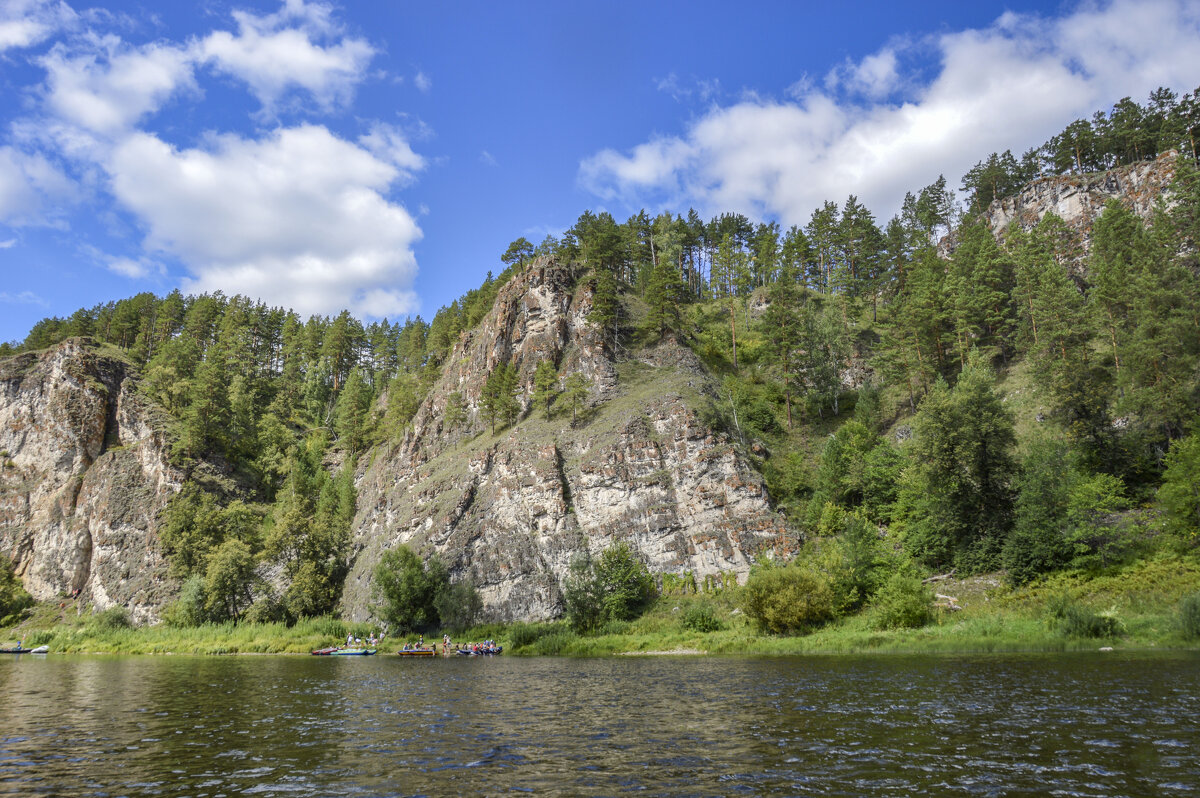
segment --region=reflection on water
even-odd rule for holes
[[[931,794],[1200,795],[1200,658],[1193,655],[1131,656],[1094,654],[975,657],[898,657],[404,660],[396,658],[228,657],[29,657],[0,659],[0,795],[435,795],[521,791],[566,793],[885,795]]]

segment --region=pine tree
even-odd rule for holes
[[[420,406],[421,398],[421,386],[415,375],[400,373],[388,384],[387,401],[383,422],[383,428],[388,439],[395,441],[401,439]]]
[[[1109,200],[1093,229],[1092,248],[1088,266],[1088,274],[1091,285],[1088,295],[1088,303],[1094,323],[1108,341],[1116,374],[1120,380],[1121,352],[1128,340],[1130,322],[1129,315],[1133,300],[1133,277],[1139,271],[1142,259],[1148,256],[1148,241],[1141,221],[1116,200]]]
[[[680,304],[686,291],[672,258],[664,253],[653,270],[646,290],[645,299],[648,306],[648,312],[644,324],[645,329],[661,336],[668,330],[677,330],[683,325]]]
[[[543,405],[546,420],[551,417],[551,407],[555,397],[558,380],[558,375],[553,363],[549,360],[542,359],[535,368],[533,403]]]
[[[616,277],[609,269],[599,268],[593,282],[592,307],[587,319],[599,328],[604,341],[612,345],[618,344],[618,329],[621,307]]]
[[[466,404],[461,392],[453,392],[447,396],[443,419],[444,427],[448,430],[456,429],[463,426],[467,420]]]
[[[730,314],[731,347],[733,368],[738,370],[737,351],[736,314],[738,296],[748,282],[748,271],[746,267],[746,253],[735,243],[733,234],[728,232],[721,238],[712,266],[712,280],[714,294],[726,297]]]
[[[960,362],[964,365],[970,348],[977,347],[989,357],[998,354],[1007,358],[1011,350],[1012,320],[1009,298],[1013,283],[1013,267],[1008,257],[1000,248],[990,230],[980,222],[972,220],[963,223],[958,230],[959,245],[952,256],[947,276],[948,300]]]
[[[355,368],[351,372],[338,399],[334,416],[335,420],[334,429],[343,448],[352,455],[356,454],[366,448],[371,438],[371,404],[373,397],[372,391],[363,376],[361,369]]]
[[[800,306],[805,298],[796,280],[796,271],[791,262],[785,261],[779,279],[771,285],[768,291],[769,305],[762,318],[762,330],[768,342],[770,358],[777,372],[783,378],[785,402],[788,430],[792,429],[792,378],[804,332]]]
[[[1012,478],[1016,468],[1011,455],[1015,443],[1014,420],[993,389],[994,376],[979,356],[973,354],[953,390],[940,379],[923,401],[914,422],[913,458],[899,500],[905,546],[914,555],[934,568],[955,565],[965,572],[977,572],[997,568],[1012,516]]]
[[[496,422],[500,421],[502,425],[510,424],[515,421],[520,411],[520,405],[515,395],[517,388],[517,373],[515,367],[508,363],[504,363],[495,367],[486,380],[481,396],[480,404],[484,417],[490,422],[493,435],[496,430]]]
[[[559,401],[570,405],[572,412],[572,426],[576,425],[579,408],[587,399],[591,386],[590,381],[580,372],[574,372],[565,378],[563,391],[559,398]]]

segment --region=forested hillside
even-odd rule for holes
[[[690,347],[723,386],[712,406],[729,434],[752,455],[801,541],[828,540],[804,556],[852,558],[868,557],[845,609],[882,588],[888,569],[978,572],[1004,568],[1014,584],[1063,567],[1102,567],[1165,547],[1193,547],[1200,522],[1200,261],[1200,176],[1196,164],[1197,101],[1159,89],[1145,107],[1126,99],[1015,160],[1008,152],[983,159],[964,179],[965,209],[943,178],[904,197],[900,213],[883,224],[853,196],[815,208],[807,224],[788,228],[727,212],[705,222],[697,212],[636,215],[620,224],[607,213],[584,212],[565,234],[536,245],[518,238],[501,257],[505,270],[425,320],[363,324],[348,313],[309,319],[241,297],[143,294],[41,322],[8,352],[39,350],[76,335],[119,347],[140,372],[142,393],[171,414],[173,462],[191,477],[168,511],[161,542],[175,575],[188,582],[174,618],[184,623],[246,612],[250,566],[263,558],[282,564],[288,590],[260,615],[295,618],[335,609],[348,571],[357,461],[375,447],[400,443],[460,335],[485,318],[501,286],[536,262],[560,264],[591,297],[589,316],[613,360],[629,360],[666,338]],[[1001,239],[980,219],[982,210],[1032,180],[1144,161],[1174,149],[1175,182],[1145,219],[1115,197],[1093,223],[1086,259],[1080,235],[1050,212],[1032,230],[1012,229]],[[588,402],[588,386],[563,382],[551,364],[528,392],[500,365],[479,411],[494,429],[518,425],[538,407]],[[448,427],[467,411],[460,399],[444,407]],[[876,529],[885,534],[887,557],[877,552]],[[951,233],[956,244],[948,256],[938,244]],[[233,601],[212,601],[218,590],[232,591]]]

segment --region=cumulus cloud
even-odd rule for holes
[[[187,48],[165,43],[152,43],[135,49],[123,44],[118,37],[110,35],[102,37],[89,36],[87,51],[71,50],[61,43],[39,60],[47,72],[47,104],[59,117],[88,131],[105,134],[116,134],[132,126],[144,117],[156,111],[180,86],[194,86],[192,58]]]
[[[864,95],[869,99],[878,100],[887,97],[898,87],[900,80],[898,59],[895,49],[887,48],[879,52],[865,57],[859,63],[848,62],[842,66],[830,71],[825,80],[826,87],[831,90],[839,89]]]
[[[323,4],[289,0],[277,13],[261,16],[244,11],[233,12],[238,32],[214,31],[197,44],[197,56],[219,71],[244,81],[269,114],[289,89],[299,88],[307,91],[325,108],[348,101],[352,95],[355,84],[361,80],[374,53],[370,44],[362,39],[346,37],[336,42],[321,43],[339,32],[332,19],[330,6]]]
[[[200,146],[181,147],[164,132],[151,132],[152,116],[181,93],[203,98],[200,80],[220,73],[240,80],[263,105],[258,122],[302,91],[324,112],[349,101],[375,50],[364,40],[346,36],[326,3],[285,0],[274,14],[234,11],[236,30],[203,33],[189,40],[134,44],[92,28],[59,41],[34,60],[46,70],[40,113],[16,119],[9,128],[9,145],[0,147],[0,224],[41,224],[74,193],[102,199],[110,195],[111,209],[98,209],[122,225],[131,220],[143,230],[142,249],[115,257],[85,243],[80,246],[101,267],[136,281],[163,276],[166,256],[178,261],[188,272],[183,289],[245,294],[304,313],[331,314],[345,308],[370,316],[402,315],[418,308],[412,285],[417,267],[412,247],[422,234],[412,215],[390,197],[393,191],[411,183],[428,164],[409,144],[422,130],[368,121],[361,137],[338,136],[322,125],[285,126],[260,134],[205,133]],[[18,37],[3,26],[7,17],[0,11],[0,36]],[[44,2],[19,2],[24,8],[53,8]]]
[[[953,186],[973,163],[993,151],[1022,150],[1042,142],[1071,122],[1128,95],[1143,100],[1158,85],[1190,90],[1200,72],[1200,6],[1185,0],[1119,1],[1090,5],[1059,19],[1006,13],[986,28],[948,33],[908,45],[894,43],[860,61],[833,70],[820,90],[803,75],[784,101],[750,96],[734,104],[716,107],[689,122],[683,135],[654,138],[627,151],[602,150],[580,163],[579,182],[603,200],[621,199],[633,207],[694,205],[709,213],[730,210],[802,224],[822,201],[855,194],[882,218],[896,211],[905,191],[918,189],[945,173]],[[936,61],[932,79],[903,73],[905,46],[933,53]],[[896,102],[871,102],[902,88],[906,99]]]
[[[410,213],[385,197],[391,186],[406,179],[405,163],[413,167],[391,130],[390,157],[337,137],[320,125],[281,128],[258,140],[223,134],[204,148],[179,150],[150,133],[135,133],[117,146],[107,164],[116,197],[146,224],[146,248],[172,254],[181,259],[193,274],[184,284],[185,290],[242,293],[305,313],[331,313],[343,308],[369,315],[402,315],[417,309],[411,286],[417,268],[411,247],[422,235]]]
[[[35,305],[43,307],[49,307],[49,303],[44,299],[31,291],[22,291],[15,294],[7,292],[0,292],[0,303]]]
[[[143,279],[155,275],[165,274],[165,269],[161,264],[145,258],[133,258],[121,256],[108,256],[103,259],[107,268],[114,273],[133,279]]]
[[[396,179],[405,184],[411,181],[417,172],[422,171],[426,165],[425,159],[413,151],[407,137],[400,128],[382,123],[376,123],[368,134],[360,137],[359,142],[363,147],[378,159],[395,167],[397,171]]]
[[[432,88],[432,80],[422,71],[418,71],[413,80],[414,84],[418,90],[424,93],[428,93]]]
[[[17,49],[31,47],[43,41],[57,31],[74,23],[76,19],[75,13],[65,2],[50,0],[6,0],[0,7],[0,54],[10,49]]]
[[[38,153],[27,153],[10,146],[0,147],[0,222],[15,226],[48,223],[54,220],[73,191],[73,182],[44,156]]]
[[[677,102],[689,102],[694,99],[702,103],[707,102],[717,96],[720,92],[720,83],[718,79],[702,80],[694,77],[686,79],[681,78],[673,72],[655,81],[655,86],[658,91],[668,94]]]

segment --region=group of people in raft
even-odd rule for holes
[[[445,633],[442,640],[442,655],[449,656],[456,654],[473,656],[499,654],[503,649],[490,639],[481,642],[460,643],[454,644],[449,635]],[[373,632],[364,640],[348,633],[345,648],[375,648],[381,645],[386,635],[385,631],[376,636]],[[406,642],[401,650],[403,652],[437,651],[436,644],[426,647],[422,633],[416,643]]]
[[[499,654],[503,649],[490,639],[481,642],[454,643],[448,634],[443,634],[441,651],[443,656],[460,655],[467,655],[471,656]],[[406,643],[400,651],[404,652],[437,651],[437,645],[433,644],[427,647],[422,634],[416,644]]]

